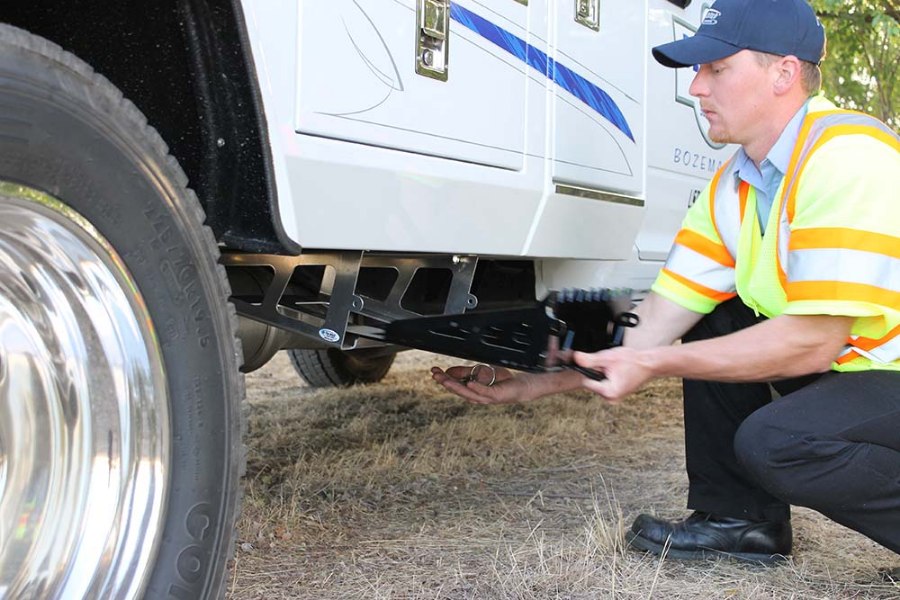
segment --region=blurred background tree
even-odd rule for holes
[[[896,130],[900,129],[900,0],[810,0],[827,32],[827,54],[822,66],[825,95],[844,108],[864,111],[881,119]]]

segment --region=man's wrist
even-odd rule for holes
[[[648,373],[651,379],[673,375],[671,366],[673,351],[677,348],[673,346],[661,346],[637,351],[634,359],[639,367]]]
[[[581,387],[582,376],[576,371],[568,369],[552,372],[545,375],[534,378],[539,381],[539,391],[541,396],[569,391],[577,389]]]

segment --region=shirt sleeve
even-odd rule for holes
[[[695,313],[708,314],[720,303],[735,296],[735,260],[723,242],[715,225],[713,209],[713,191],[726,167],[723,167],[689,210],[675,239],[665,264],[651,288],[656,293]]]

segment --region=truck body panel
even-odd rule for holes
[[[446,82],[416,73],[417,0],[339,0],[331,3],[279,0],[243,3],[269,125],[283,228],[303,248],[403,252],[457,253],[490,256],[632,261],[662,261],[687,206],[726,154],[704,140],[694,107],[678,100],[690,79],[653,63],[649,47],[671,39],[700,18],[700,5],[681,9],[663,0],[600,2],[597,31],[575,20],[576,2],[462,0],[448,4],[448,70]]]

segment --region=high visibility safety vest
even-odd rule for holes
[[[736,178],[734,158],[721,167],[687,215],[666,262],[653,287],[653,291],[697,313],[710,313],[717,304],[738,295],[752,310],[771,318],[782,314],[856,316],[845,350],[831,366],[834,371],[857,371],[875,369],[900,370],[900,137],[882,122],[861,113],[839,110],[823,98],[813,98],[803,122],[787,170],[775,197],[763,235],[757,219],[755,189]]]

